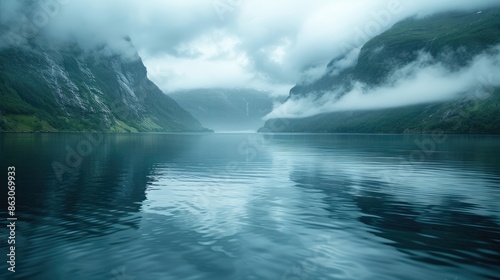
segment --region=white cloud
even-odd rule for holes
[[[400,107],[417,104],[437,102],[454,99],[460,97],[484,98],[491,88],[500,86],[500,70],[500,45],[490,53],[478,55],[468,66],[457,71],[453,71],[439,63],[432,63],[432,59],[429,54],[422,53],[418,60],[396,71],[387,81],[384,85],[373,88],[359,82],[355,82],[354,88],[345,94],[339,90],[325,94],[317,100],[312,97],[296,99],[291,99],[271,112],[266,118],[301,118],[329,112],[357,110],[367,110]]]
[[[145,64],[148,65],[148,74],[151,80],[155,82],[160,88],[170,91],[193,88],[193,86],[197,88],[209,88],[216,87],[228,88],[239,87],[243,84],[247,84],[251,82],[254,77],[251,72],[245,71],[245,66],[246,62],[244,56],[233,61],[227,60],[208,59],[175,57],[176,56],[168,55],[158,58],[145,59]]]
[[[347,53],[388,28],[397,21],[412,15],[422,16],[451,9],[478,10],[490,5],[498,4],[498,0],[425,0],[415,1],[393,0],[310,0],[296,1],[276,0],[228,1],[235,4],[224,11],[222,20],[211,0],[105,0],[41,0],[42,6],[34,2],[27,8],[20,7],[19,1],[0,1],[0,24],[33,24],[33,14],[46,11],[48,4],[59,4],[58,9],[47,16],[47,22],[38,27],[38,35],[43,34],[54,40],[77,40],[82,46],[91,47],[106,41],[111,48],[123,51],[119,43],[123,36],[129,35],[149,69],[159,67],[164,70],[150,76],[165,92],[180,88],[193,88],[209,86],[224,86],[281,88],[295,84],[303,77],[314,79],[331,59]]]

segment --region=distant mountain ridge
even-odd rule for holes
[[[199,89],[187,90],[169,93],[169,96],[179,103],[183,107],[200,121],[202,125],[218,131],[242,131],[251,130],[255,131],[264,124],[263,117],[272,111],[274,102],[282,102],[285,98],[271,98],[268,93],[251,89],[232,89],[214,88],[212,89]]]
[[[384,83],[396,70],[416,61],[422,53],[427,53],[436,63],[440,63],[450,69],[460,69],[468,64],[476,56],[484,52],[495,51],[490,49],[500,43],[500,7],[477,12],[451,12],[418,19],[412,18],[401,21],[386,31],[368,41],[360,50],[356,62],[342,70],[335,67],[336,63],[345,57],[337,57],[328,64],[325,74],[310,84],[298,84],[290,90],[289,99],[313,98],[318,99],[329,92],[336,90],[341,93],[335,98],[340,98],[354,87],[354,80],[375,88]],[[467,98],[457,100],[407,106],[398,108],[331,112],[303,118],[270,119],[260,130],[266,132],[330,132],[403,133],[427,133],[437,129],[449,133],[500,133],[500,89],[491,87],[488,98],[471,100]]]
[[[147,77],[147,71],[129,39],[125,38],[133,53],[130,58],[117,54],[104,53],[104,47],[90,51],[85,51],[76,44],[55,45],[46,41],[42,38],[37,38],[22,46],[13,46],[0,49],[0,131],[98,131],[121,132],[164,132],[168,131],[185,132],[197,132],[208,131],[190,114],[183,109],[173,100],[167,96],[152,82]]]

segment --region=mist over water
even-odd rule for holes
[[[497,160],[500,150],[498,136],[449,136],[446,142],[436,145],[435,152],[408,166],[402,166],[401,157],[407,158],[416,148],[415,139],[425,139],[426,135],[292,135],[222,134],[199,135],[151,134],[105,134],[104,140],[59,182],[50,165],[55,161],[64,163],[68,153],[65,147],[76,147],[86,136],[79,134],[1,134],[0,141],[3,161],[0,168],[6,171],[7,164],[16,166],[18,215],[16,273],[13,279],[321,279],[492,279],[498,275],[500,240],[500,212],[498,206],[500,195],[500,165]],[[0,211],[6,210],[6,201],[0,201]],[[0,278],[7,279],[6,270],[2,270]],[[2,245],[0,254],[6,255],[6,247]]]

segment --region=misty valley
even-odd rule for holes
[[[299,1],[177,1],[17,0],[0,2],[0,217],[5,222],[0,234],[0,279],[139,279],[143,280],[174,279],[404,279],[500,279],[500,6],[498,1],[482,0],[473,1],[327,0]]]

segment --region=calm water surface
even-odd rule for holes
[[[133,279],[415,279],[500,279],[500,136],[451,136],[438,141],[430,136],[388,135],[281,135],[233,134],[189,135],[144,134],[0,134],[0,181],[6,182],[7,166],[16,166],[16,198],[18,219],[16,230],[16,273],[7,272],[6,228],[1,230],[0,279],[112,279],[116,280]],[[6,219],[6,199],[0,199],[0,218]],[[4,186],[2,197],[8,196]]]

